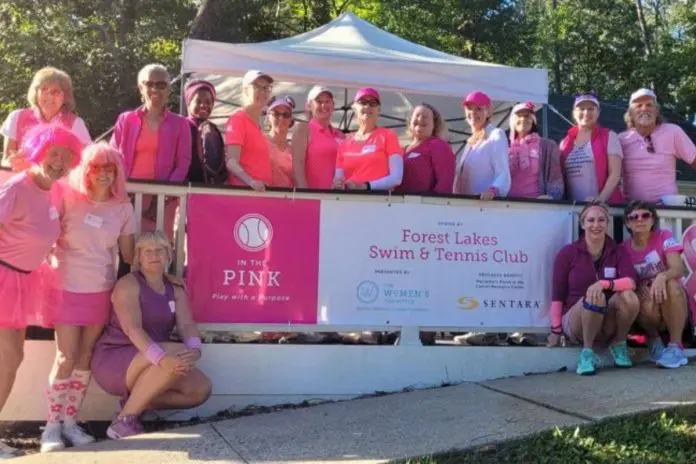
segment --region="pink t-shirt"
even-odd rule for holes
[[[658,273],[666,271],[668,268],[666,257],[667,253],[681,253],[683,250],[683,246],[675,240],[672,234],[669,230],[659,229],[652,232],[645,248],[638,250],[634,249],[630,240],[625,240],[622,244],[630,254],[632,262],[637,273],[640,281],[645,281],[653,279]]]
[[[344,138],[343,133],[331,126],[324,128],[316,120],[312,119],[308,124],[309,130],[309,140],[306,151],[305,170],[306,179],[308,188],[313,189],[331,189],[335,172],[338,147]]]
[[[518,143],[513,143],[510,148],[509,153],[509,165],[511,177],[511,187],[507,197],[520,198],[538,198],[541,194],[541,190],[539,168],[540,150],[539,137],[535,137],[530,140],[526,138]]]
[[[116,261],[118,250],[118,240],[121,235],[135,234],[134,212],[131,203],[98,203],[78,198],[75,193],[66,193],[61,211],[61,233],[57,243],[55,254],[59,264],[58,270],[61,276],[64,290],[77,293],[93,293],[111,290],[116,281],[117,274]]]
[[[37,186],[27,171],[25,171],[14,176],[0,187],[0,245],[0,260],[5,262],[21,270],[32,271],[40,266],[49,253],[60,233],[59,212],[57,206],[55,183],[51,191],[43,190]]]
[[[623,165],[623,178],[625,192],[629,199],[656,202],[660,201],[661,196],[677,194],[676,175],[676,160],[680,159],[689,164],[693,163],[696,158],[696,147],[686,134],[679,126],[668,123],[662,123],[650,135],[650,141],[633,129],[620,133],[620,141],[624,152]],[[651,141],[654,149],[654,153],[647,152]]]

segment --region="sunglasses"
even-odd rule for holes
[[[279,119],[288,119],[292,118],[292,114],[288,112],[271,112],[271,114],[274,118]]]
[[[149,89],[154,88],[157,90],[164,90],[168,88],[169,84],[168,82],[164,81],[145,81],[141,83],[143,84],[142,85]]]
[[[376,100],[360,100],[356,103],[358,103],[358,105],[363,106],[376,107],[380,105],[380,102]]]
[[[99,172],[114,173],[116,172],[116,167],[114,164],[108,163],[106,164],[91,164],[89,167],[89,171],[92,172],[97,173]]]
[[[274,86],[270,85],[261,85],[253,84],[252,87],[253,87],[255,91],[260,92],[268,93],[272,92]]]
[[[630,221],[647,220],[651,218],[653,213],[649,212],[645,212],[638,214],[639,213],[632,214],[628,216],[628,220]]]
[[[655,153],[655,150],[654,145],[652,140],[651,135],[647,135],[649,136],[645,137],[645,140],[647,144],[646,149],[648,153],[653,154]]]

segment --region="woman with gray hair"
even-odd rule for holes
[[[195,366],[201,356],[201,335],[193,319],[186,290],[167,278],[166,273],[172,258],[171,245],[162,233],[158,231],[143,233],[136,241],[133,264],[136,270],[118,281],[112,295],[113,310],[104,332],[98,341],[92,359],[93,378],[106,392],[121,397],[122,409],[107,430],[108,438],[119,439],[144,432],[139,416],[147,409],[181,409],[194,407],[206,401],[211,393],[210,379]],[[175,327],[185,345],[168,342]]]

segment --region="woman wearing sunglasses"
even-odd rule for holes
[[[624,219],[631,238],[621,243],[630,254],[635,269],[638,275],[637,290],[640,301],[640,311],[637,321],[646,332],[649,340],[648,344],[650,359],[658,365],[667,368],[676,368],[686,365],[688,361],[681,346],[682,336],[687,317],[687,301],[679,280],[684,276],[685,270],[681,257],[683,246],[675,240],[670,231],[658,228],[659,219],[656,209],[652,204],[642,201],[631,201],[625,209]],[[665,347],[659,332],[664,329],[668,331],[669,343]]]
[[[190,123],[186,118],[168,110],[167,104],[170,93],[170,76],[165,67],[158,64],[148,64],[138,72],[138,87],[143,104],[139,109],[123,112],[118,118],[110,144],[123,154],[125,175],[129,179],[183,183],[187,176],[191,162],[192,148]],[[154,231],[156,226],[156,203],[151,196],[144,196],[142,230]],[[178,202],[174,199],[168,199],[164,214],[164,230],[171,241],[173,237],[173,224]]]
[[[381,103],[378,91],[372,88],[360,88],[354,97],[353,110],[357,118],[358,130],[342,141],[338,149],[336,169],[332,188],[339,189],[363,191],[378,190],[390,190],[400,185],[402,181],[404,167],[403,152],[396,133],[389,129],[378,127]]]
[[[271,165],[271,187],[279,187],[292,188],[295,184],[293,177],[293,161],[291,148],[288,139],[288,133],[290,128],[294,125],[294,121],[292,112],[295,107],[295,101],[289,96],[275,97],[268,103],[266,118],[270,130],[267,135],[268,139]]]

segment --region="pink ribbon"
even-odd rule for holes
[[[696,243],[696,224],[688,227],[683,236],[683,245],[684,249],[683,254],[685,260],[689,268],[689,275],[681,280],[684,287],[687,294],[688,303],[692,316],[692,320],[696,320],[696,247],[694,246]]]

